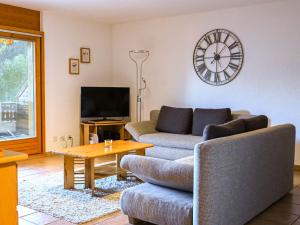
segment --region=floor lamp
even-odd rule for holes
[[[147,50],[133,50],[129,51],[129,56],[131,60],[135,63],[136,67],[136,76],[137,94],[137,98],[136,111],[137,121],[141,121],[142,119],[142,91],[147,88],[146,84],[146,80],[143,77],[143,72],[142,67],[143,69],[143,63],[149,58],[150,54],[151,53]]]

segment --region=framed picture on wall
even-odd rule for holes
[[[74,75],[79,75],[79,59],[70,58],[69,61],[69,74]]]
[[[80,59],[81,63],[90,63],[91,61],[90,52],[90,48],[80,48]]]

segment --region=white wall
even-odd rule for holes
[[[144,118],[148,118],[148,114],[151,109],[157,109],[162,105],[204,107],[230,107],[234,110],[246,110],[253,114],[265,114],[271,118],[272,124],[293,123],[300,129],[300,43],[300,30],[299,26],[300,16],[300,2],[296,0],[289,0],[267,4],[203,13],[157,19],[114,25],[112,30],[113,40],[112,44],[113,48],[112,55],[114,84],[135,87],[135,66],[128,58],[128,51],[132,49],[147,49],[151,51],[150,59],[145,63],[144,71],[149,87],[145,93]],[[195,45],[200,37],[207,32],[216,28],[224,28],[236,33],[243,43],[245,54],[245,61],[240,75],[232,82],[224,86],[216,87],[205,84],[197,77],[192,65],[192,56]],[[300,148],[298,143],[296,157],[296,164],[300,164]],[[300,135],[298,134],[297,139],[300,143]],[[135,99],[133,94],[132,103]]]
[[[61,136],[73,135],[75,144],[79,144],[80,95],[80,87],[85,85],[88,86],[104,86],[111,85],[112,80],[111,75],[111,26],[97,23],[92,23],[89,21],[85,21],[48,12],[44,12],[42,18],[42,26],[45,33],[45,71],[46,131],[46,148],[49,149],[57,144],[52,141],[54,136],[60,137]],[[91,64],[80,64],[80,76],[72,76],[68,74],[68,58],[80,58],[80,47],[87,47],[91,48]]]

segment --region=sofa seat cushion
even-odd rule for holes
[[[122,158],[121,163],[121,167],[131,172],[136,176],[145,182],[172,188],[185,191],[193,192],[193,178],[194,166],[188,163],[184,162],[179,162],[161,159],[157,159],[149,157],[134,155],[127,155]]]
[[[176,134],[167,133],[160,132],[158,133],[140,135],[139,140],[141,142],[155,144],[153,145],[160,146],[173,148],[190,149],[194,149],[194,146],[199,143],[203,141],[203,137],[201,136],[186,135]]]
[[[192,156],[190,156],[175,160],[175,162],[179,163],[186,164],[194,166],[194,155]]]
[[[140,185],[124,190],[121,197],[121,208],[124,214],[145,221],[155,224],[174,225],[192,225],[193,201],[193,194],[188,192],[184,192],[155,185],[145,183]]]
[[[157,146],[155,146],[151,148],[147,148],[145,152],[145,155],[149,157],[164,159],[171,160],[175,160],[190,156],[194,155],[194,150],[192,149],[187,149],[173,148]]]

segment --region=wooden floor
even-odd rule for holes
[[[294,190],[289,194],[277,203],[258,216],[246,225],[300,225],[300,172],[295,172],[294,180],[295,186]],[[63,159],[59,156],[47,156],[37,155],[30,157],[29,160],[19,163],[19,177],[31,176],[32,180],[36,176],[63,170]],[[19,225],[72,225],[72,223],[55,218],[51,216],[25,207],[19,206],[18,210],[19,212]],[[108,216],[83,224],[86,225],[129,225],[128,219],[121,212],[117,212]]]
[[[63,158],[60,156],[50,156],[36,155],[30,157],[29,160],[24,161],[18,163],[18,173],[20,178],[30,176],[33,180],[35,176],[39,176],[44,175],[48,173],[58,172],[63,170]],[[42,213],[36,211],[25,207],[19,206],[18,210],[19,214],[19,225],[65,225],[72,225],[72,223],[66,221],[60,220],[49,215]],[[127,217],[119,212],[107,216],[84,224],[85,225],[129,225]],[[111,158],[104,160],[113,160]],[[101,161],[97,161],[97,163],[101,163]]]

